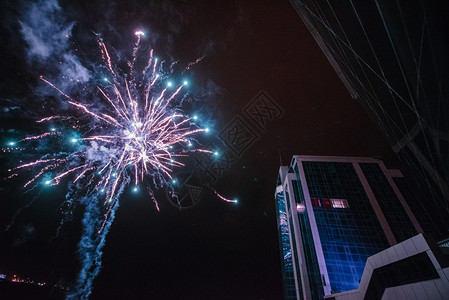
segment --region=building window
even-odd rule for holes
[[[312,206],[320,207],[321,205],[320,203],[320,199],[315,198],[311,198],[311,202]]]
[[[348,201],[345,199],[331,199],[333,209],[334,208],[348,208],[349,206]]]
[[[305,211],[305,207],[304,203],[297,203],[296,208],[297,208],[297,212],[300,213],[304,212]]]

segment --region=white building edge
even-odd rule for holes
[[[396,300],[426,300],[449,299],[449,264],[446,257],[440,253],[440,249],[427,241],[421,233],[415,236],[378,253],[368,258],[358,289],[325,296],[324,299],[347,300],[369,299]],[[403,262],[409,264],[407,260],[420,254],[427,256],[430,260],[435,272],[436,278],[425,280],[416,280],[416,282],[400,285],[388,284],[388,278],[382,278],[381,280],[391,286],[379,287],[378,293],[372,293],[372,289],[373,281],[378,280],[378,271],[384,269],[393,269],[394,264]],[[399,272],[397,275],[407,277],[413,277],[413,275]]]

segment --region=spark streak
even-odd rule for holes
[[[38,123],[41,123],[47,121],[55,119],[64,118],[63,116],[52,116],[44,118],[43,118],[39,120],[35,121]],[[42,80],[43,80],[42,76],[41,79]]]
[[[226,202],[234,203],[238,203],[238,200],[234,199],[228,199],[219,194],[218,192],[214,190],[215,195],[221,199]]]
[[[19,142],[25,141],[28,140],[35,140],[43,138],[50,135],[54,135],[58,133],[52,132],[49,132],[36,136],[27,137],[23,139],[19,140]]]

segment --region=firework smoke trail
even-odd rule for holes
[[[93,281],[100,271],[103,246],[119,205],[119,198],[127,186],[133,185],[135,190],[139,184],[146,186],[149,199],[153,201],[156,211],[159,207],[152,190],[171,184],[173,168],[183,167],[182,157],[188,156],[189,152],[203,152],[215,155],[212,151],[201,149],[193,149],[196,142],[194,135],[208,130],[199,127],[187,116],[179,108],[187,81],[177,84],[168,81],[168,75],[163,72],[161,65],[151,51],[148,63],[141,72],[135,65],[143,32],[138,31],[132,59],[128,64],[129,72],[125,74],[115,66],[110,54],[102,39],[98,37],[98,43],[106,70],[102,84],[96,86],[100,100],[88,103],[83,99],[79,100],[72,97],[50,81],[41,76],[41,80],[59,92],[63,101],[73,108],[74,114],[46,116],[35,122],[42,124],[53,124],[49,132],[24,138],[12,143],[33,143],[45,140],[56,141],[65,141],[69,134],[72,147],[70,152],[63,151],[48,153],[33,161],[21,164],[10,170],[10,178],[25,172],[34,172],[34,176],[23,185],[33,188],[40,184],[51,186],[67,180],[69,191],[62,206],[73,208],[78,203],[84,206],[83,228],[82,236],[78,246],[78,252],[82,265],[75,288],[67,297],[71,299],[88,298],[92,291]],[[65,134],[61,128],[65,125],[72,130],[75,128],[80,132]],[[216,195],[221,199],[228,202],[236,202],[220,196],[215,190]],[[201,58],[187,66],[187,68],[201,60]]]
[[[107,234],[115,218],[115,213],[119,205],[119,201],[116,201],[110,211],[109,216],[101,232],[97,232],[100,225],[101,213],[97,204],[97,198],[85,197],[81,201],[85,206],[85,213],[82,221],[83,225],[83,233],[78,248],[81,264],[82,265],[74,291],[67,295],[67,299],[87,299],[92,292],[93,285],[93,281],[99,273],[101,268],[102,249],[105,244]],[[123,191],[123,186],[119,194]]]

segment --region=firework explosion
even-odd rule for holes
[[[174,168],[183,167],[182,157],[187,156],[189,152],[203,152],[217,156],[217,152],[192,148],[197,142],[193,136],[210,129],[198,127],[194,122],[194,118],[187,117],[180,108],[184,94],[183,90],[188,84],[187,80],[178,85],[171,82],[163,71],[162,65],[150,50],[148,62],[143,70],[137,71],[135,65],[143,31],[137,31],[132,60],[128,63],[129,71],[126,76],[113,64],[106,46],[100,37],[98,42],[105,68],[109,74],[103,78],[103,86],[97,86],[100,97],[105,104],[100,106],[76,100],[43,77],[41,79],[61,94],[64,101],[75,110],[73,115],[54,115],[39,119],[37,123],[67,122],[71,128],[75,127],[80,131],[70,137],[73,148],[72,152],[47,153],[38,159],[18,166],[10,170],[9,179],[22,173],[37,170],[33,177],[25,183],[23,187],[31,187],[39,184],[50,185],[57,185],[63,180],[69,181],[69,192],[63,205],[64,209],[69,210],[78,203],[84,204],[83,233],[78,248],[82,266],[75,292],[68,296],[73,298],[88,297],[91,293],[93,279],[98,275],[101,264],[101,251],[108,231],[114,219],[120,196],[126,186],[131,185],[135,192],[144,185],[157,210],[160,210],[152,190],[174,182],[173,173]],[[50,131],[39,135],[27,137],[17,142],[10,142],[10,146],[29,141],[58,138],[65,135],[52,126]],[[238,201],[225,198],[213,190],[220,199],[229,202]],[[201,59],[189,64],[184,72]]]

